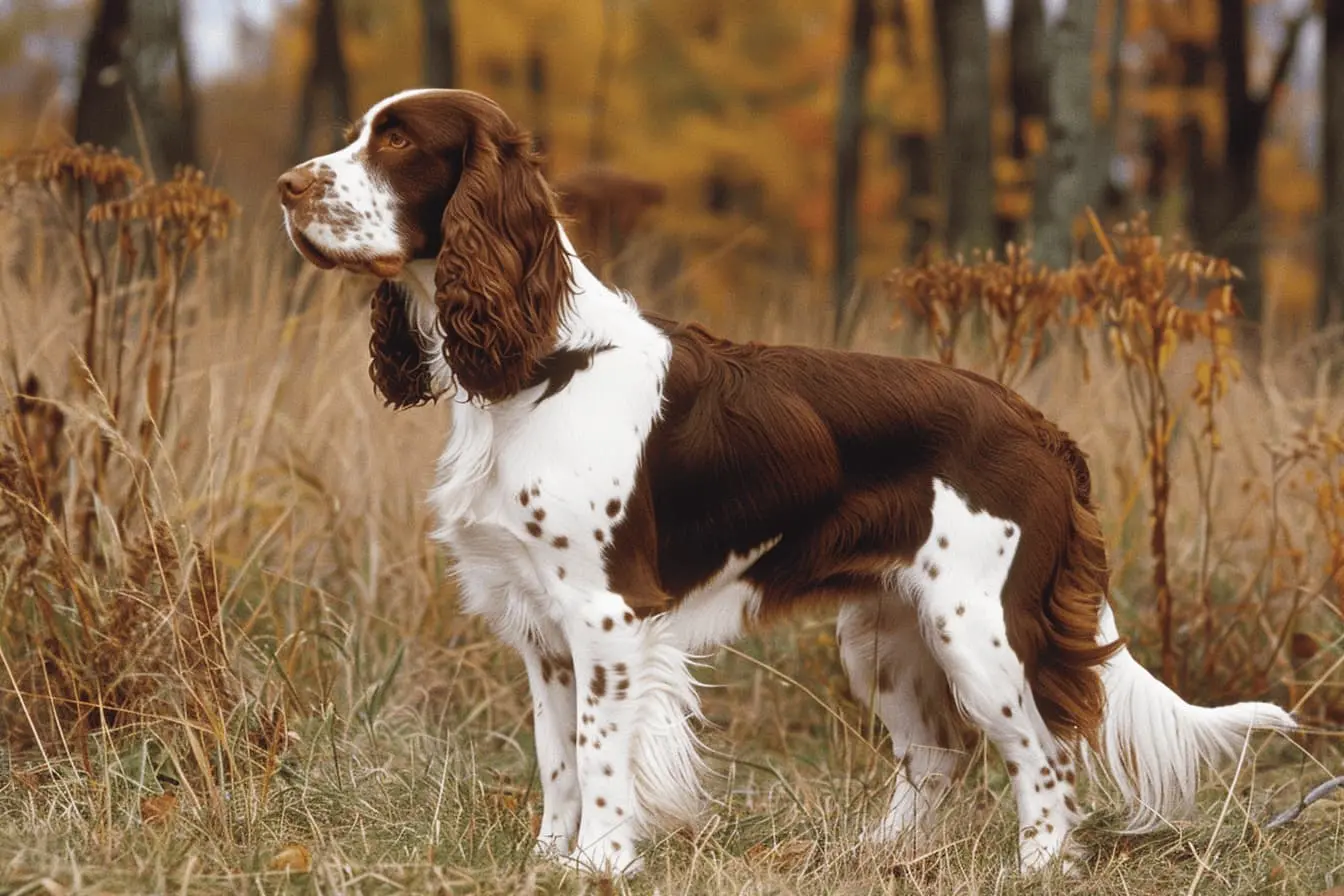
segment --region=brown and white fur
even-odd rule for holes
[[[435,536],[453,554],[463,602],[521,655],[531,686],[544,809],[537,850],[595,870],[626,874],[639,867],[638,843],[661,827],[694,821],[701,806],[690,657],[803,606],[838,605],[840,654],[856,697],[872,705],[890,733],[901,770],[888,814],[868,835],[886,841],[930,820],[958,765],[953,747],[975,729],[990,737],[1006,764],[1017,800],[1020,868],[1032,871],[1073,853],[1076,767],[1085,747],[1100,751],[1142,829],[1190,808],[1200,765],[1234,753],[1253,726],[1291,729],[1293,719],[1273,704],[1245,703],[1216,710],[1190,706],[1141,668],[1122,647],[1107,601],[1107,561],[1083,454],[1072,440],[1016,394],[985,378],[926,361],[805,348],[730,343],[692,326],[641,313],[630,296],[606,287],[576,258],[528,139],[491,100],[469,91],[404,92],[376,104],[350,132],[348,147],[291,169],[278,182],[290,238],[308,261],[381,276],[373,302],[372,379],[388,404],[401,409],[455,393],[451,431],[432,496],[440,524]]]

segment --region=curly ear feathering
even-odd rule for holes
[[[396,409],[425,404],[454,386],[469,400],[455,405],[431,500],[441,524],[433,536],[451,551],[460,600],[520,656],[530,687],[541,803],[537,853],[592,871],[629,874],[641,867],[640,843],[672,824],[697,824],[703,803],[695,720],[700,715],[691,660],[765,622],[811,606],[838,606],[836,645],[853,693],[887,727],[898,772],[889,807],[864,836],[875,844],[929,829],[976,736],[988,738],[1003,758],[1016,808],[1019,869],[1079,868],[1087,855],[1071,832],[1084,813],[1075,788],[1083,756],[1098,752],[1132,810],[1132,829],[1152,828],[1192,809],[1201,767],[1237,755],[1252,729],[1292,730],[1293,717],[1271,704],[1250,702],[1217,708],[1193,707],[1139,665],[1121,641],[1107,597],[1109,570],[1085,455],[1076,443],[1017,394],[980,376],[923,360],[720,340],[704,329],[643,314],[628,295],[608,288],[573,254],[528,138],[494,102],[470,91],[432,90],[401,93],[375,105],[353,131],[349,147],[290,170],[278,182],[290,239],[309,262],[381,277],[371,304],[370,374],[377,392]]]
[[[459,184],[444,210],[442,224],[443,244],[438,256],[435,294],[447,363],[460,389],[470,397],[498,402],[532,384],[540,361],[554,349],[558,323],[570,291],[571,267],[560,240],[552,195],[541,173],[529,136],[504,119],[490,122],[477,120],[463,150],[464,164]]]
[[[419,406],[437,398],[430,368],[424,363],[424,350],[418,333],[411,323],[406,308],[408,294],[405,286],[395,281],[383,280],[377,286],[371,300],[370,317],[372,332],[369,345],[371,357],[369,372],[376,390],[384,399],[385,404],[396,409]]]
[[[376,104],[350,131],[348,147],[307,162],[282,175],[278,183],[289,238],[304,257],[321,268],[340,267],[405,283],[410,289],[381,286],[374,298],[371,376],[387,403],[400,408],[430,401],[454,382],[466,398],[488,403],[504,400],[535,383],[541,361],[555,348],[559,322],[572,293],[572,270],[557,218],[556,205],[528,136],[489,98],[464,90],[409,91]],[[416,338],[424,353],[416,370]]]

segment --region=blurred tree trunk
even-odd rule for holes
[[[321,126],[323,136],[317,146],[324,152],[335,146],[335,125],[349,122],[351,115],[349,76],[340,39],[340,24],[337,0],[317,0],[313,34],[313,60],[304,82],[295,141],[291,154],[291,161],[297,162],[309,155],[315,126]],[[319,108],[325,102],[325,111]]]
[[[590,133],[588,159],[589,163],[600,163],[607,157],[606,128],[606,117],[611,81],[615,67],[616,37],[616,0],[603,0],[603,29],[593,94],[591,102]]]
[[[1088,194],[1094,182],[1090,172],[1109,163],[1106,141],[1098,139],[1092,113],[1091,55],[1097,16],[1097,0],[1068,0],[1065,10],[1054,26],[1050,38],[1051,67],[1049,77],[1048,149],[1040,170],[1034,213],[1036,258],[1047,266],[1060,269],[1067,267],[1072,261],[1072,224],[1092,197]]]
[[[164,130],[166,160],[173,165],[187,165],[198,166],[198,149],[197,140],[198,126],[197,101],[189,54],[186,44],[181,1],[171,3],[172,16],[170,25],[178,93],[178,115],[166,117]]]
[[[943,84],[944,142],[944,174],[948,204],[946,239],[950,252],[992,247],[994,237],[993,217],[994,185],[992,174],[991,104],[988,24],[983,0],[940,0],[933,4]]]
[[[847,54],[841,79],[839,103],[836,121],[833,294],[834,310],[834,336],[837,344],[844,343],[849,324],[849,310],[858,287],[856,269],[859,250],[858,200],[860,184],[861,149],[864,126],[864,102],[866,81],[870,66],[875,12],[873,0],[852,0]]]
[[[1011,151],[1014,159],[1025,160],[1029,150],[1026,132],[1032,119],[1046,117],[1049,107],[1050,49],[1047,37],[1043,0],[1014,0],[1010,25],[1010,91],[1014,114],[1014,123]]]
[[[157,175],[163,175],[174,166],[196,162],[196,105],[183,33],[181,9],[179,0],[101,0],[87,41],[79,95],[76,108],[75,137],[78,142],[90,142],[114,148],[143,161]]]
[[[1028,170],[1029,156],[1040,149],[1039,138],[1048,111],[1050,64],[1050,51],[1045,22],[1044,0],[1013,0],[1009,37],[1009,88],[1013,111],[1013,127],[1009,151],[1024,176]],[[996,215],[999,241],[1006,242],[1012,240],[1021,241],[1025,235],[1028,221],[1010,214],[1001,216]],[[1041,163],[1038,159],[1035,166],[1036,182],[1040,181]],[[1032,138],[1033,129],[1037,136]]]
[[[451,0],[421,0],[422,30],[423,39],[422,52],[422,87],[450,88],[458,85],[456,38]]]
[[[1322,326],[1344,322],[1344,4],[1328,1],[1325,5],[1325,44],[1322,52],[1323,78],[1323,123],[1324,139],[1322,178],[1321,288],[1318,303],[1318,319]]]
[[[1219,0],[1219,48],[1223,58],[1226,131],[1222,167],[1195,177],[1195,204],[1207,207],[1195,210],[1191,226],[1205,251],[1225,256],[1245,274],[1238,295],[1248,321],[1259,322],[1263,317],[1263,283],[1261,259],[1263,236],[1259,198],[1260,152],[1274,98],[1283,84],[1296,51],[1304,16],[1289,23],[1283,45],[1273,67],[1269,86],[1260,97],[1250,92],[1246,0]]]

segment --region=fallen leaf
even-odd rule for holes
[[[298,843],[288,843],[279,850],[267,865],[270,871],[290,871],[298,873],[308,873],[311,869],[311,852],[305,845]]]
[[[815,842],[795,839],[771,845],[757,844],[747,850],[744,857],[750,862],[763,864],[777,871],[787,871],[799,869],[811,858],[816,848]]]
[[[141,799],[141,812],[142,822],[149,825],[165,824],[174,813],[177,807],[177,797],[175,793],[169,791],[158,795]]]

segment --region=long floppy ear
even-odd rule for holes
[[[463,168],[459,183],[444,212],[442,228],[444,242],[437,261],[436,296],[445,356],[459,389],[469,398],[500,401],[533,384],[538,362],[554,348],[559,320],[570,294],[571,266],[560,240],[553,197],[543,177],[529,137],[501,116],[501,121],[474,121],[463,152]]]
[[[411,324],[406,310],[408,294],[405,287],[394,281],[382,280],[373,294],[371,304],[370,375],[376,390],[384,399],[386,405],[399,409],[425,404],[435,399],[430,368],[426,363],[418,336]]]

